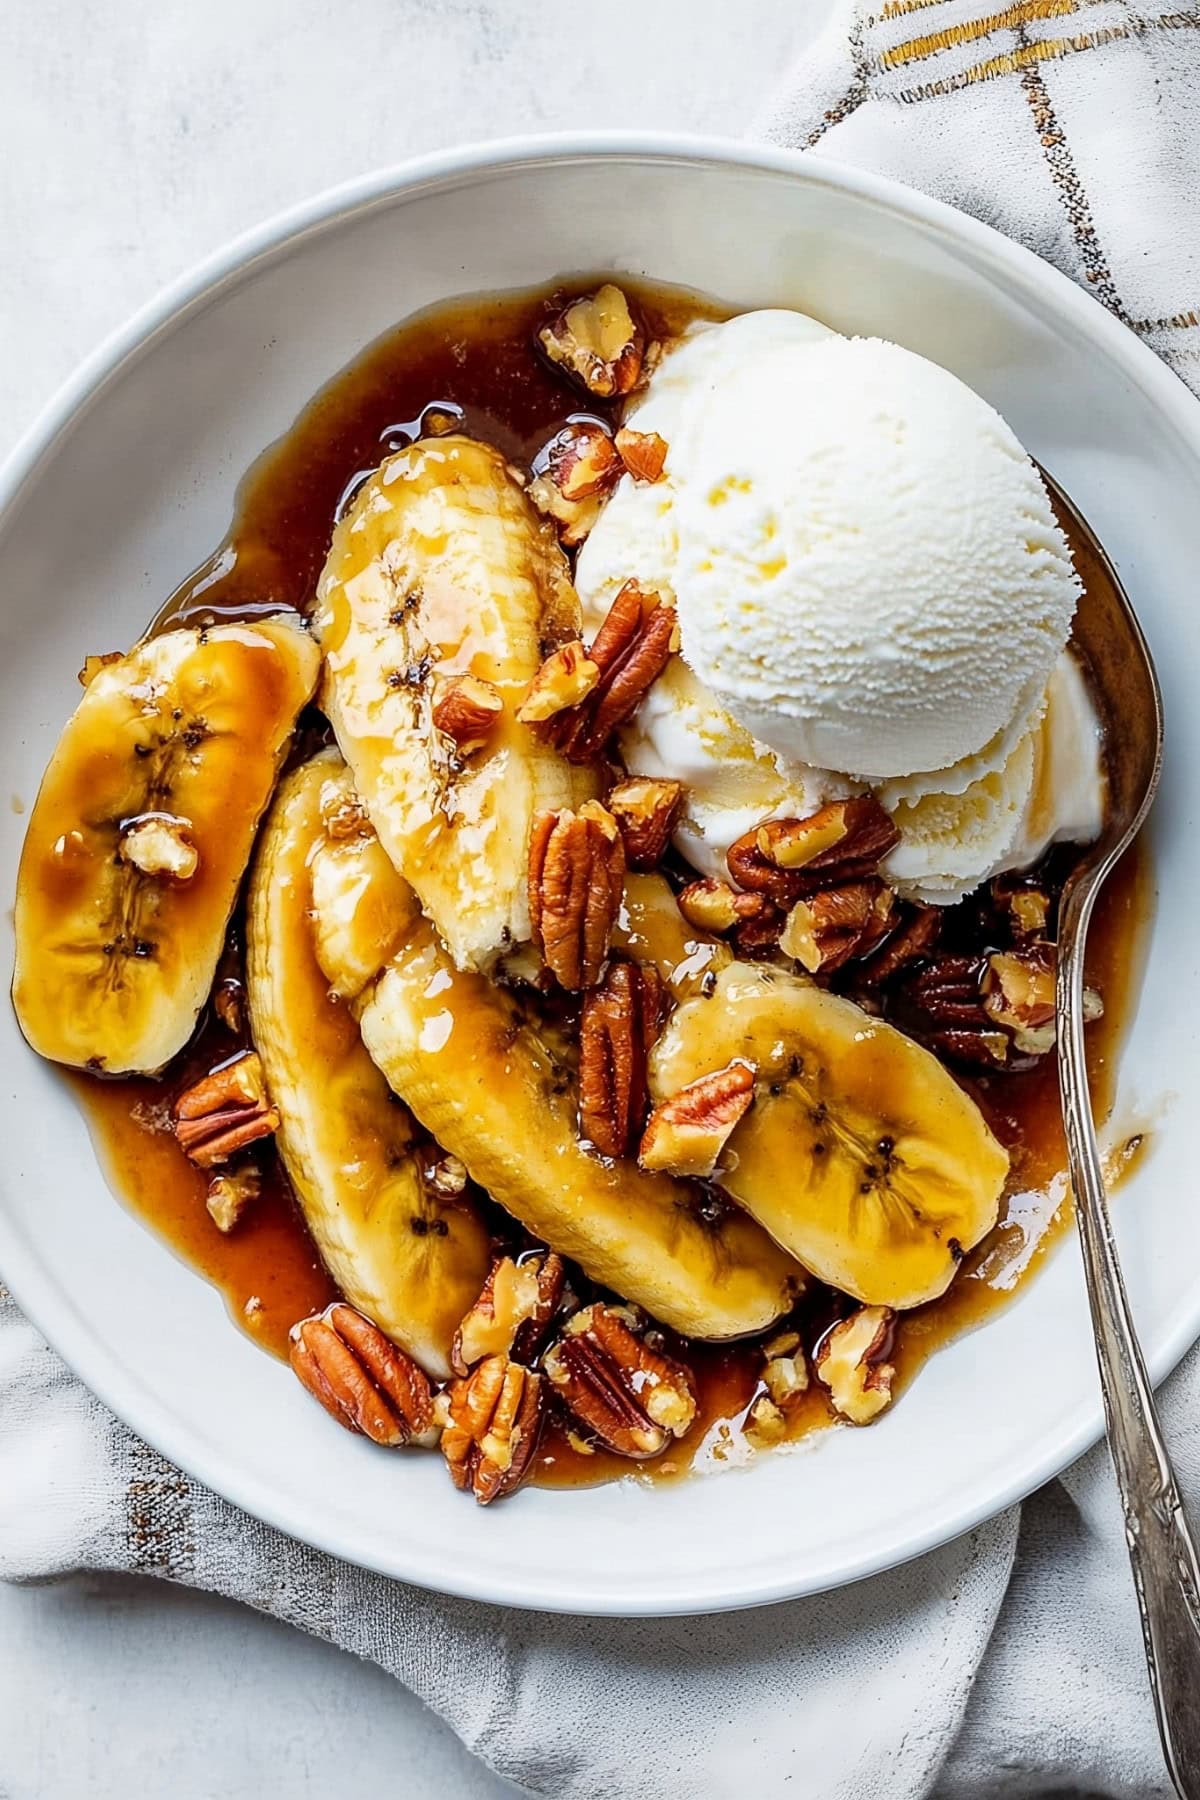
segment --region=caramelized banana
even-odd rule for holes
[[[531,936],[525,876],[532,825],[539,813],[576,806],[596,790],[590,773],[574,769],[515,716],[548,645],[579,633],[579,608],[553,529],[532,507],[499,451],[467,438],[448,436],[417,443],[388,460],[364,486],[338,528],[319,584],[314,626],[326,657],[323,702],[356,785],[387,854],[413,887],[459,966],[485,969]]]
[[[425,1126],[495,1200],[554,1249],[578,1262],[588,1274],[687,1336],[724,1340],[763,1330],[789,1308],[803,1284],[803,1274],[755,1223],[737,1211],[715,1212],[702,1189],[589,1153],[579,1142],[573,1080],[515,997],[474,972],[457,971],[430,924],[421,922],[357,1005],[366,1046],[390,1082]]]
[[[167,632],[114,659],[88,659],[91,680],[49,763],[30,821],[18,876],[13,1001],[21,1027],[31,1046],[47,1058],[102,1073],[157,1072],[187,1043],[208,995],[236,894],[298,712],[311,695],[319,672],[317,646],[299,626],[282,620]]]
[[[364,1049],[355,1020],[320,965],[334,968],[343,994],[372,978],[412,925],[417,913],[410,891],[382,852],[353,795],[348,773],[336,750],[321,754],[288,777],[274,803],[255,862],[247,920],[248,988],[253,1034],[281,1120],[276,1143],[318,1249],[345,1296],[437,1379],[450,1376],[449,1351],[455,1331],[483,1287],[489,1268],[489,1237],[469,1197],[443,1198],[425,1181],[412,1121]]]
[[[994,1225],[1009,1159],[971,1099],[930,1053],[891,1026],[845,1000],[783,970],[733,962],[718,973],[711,998],[689,1001],[677,1009],[650,1055],[650,1087],[660,1104],[701,1078],[735,1063],[748,1064],[756,1077],[753,1104],[733,1131],[715,1179],[796,1258],[822,1280],[864,1302],[907,1309],[943,1293],[963,1256]]]

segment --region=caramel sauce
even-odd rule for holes
[[[570,394],[528,349],[534,330],[554,305],[551,293],[541,292],[447,304],[416,318],[374,344],[310,403],[287,436],[264,453],[242,483],[227,543],[172,594],[152,629],[309,610],[335,520],[381,459],[431,429],[459,429],[497,445],[513,461],[527,466],[573,410]],[[334,1293],[277,1162],[265,1154],[263,1195],[229,1236],[217,1232],[205,1209],[206,1177],[183,1158],[168,1127],[173,1096],[243,1042],[209,1013],[187,1055],[172,1066],[166,1079],[101,1082],[72,1075],[112,1187],[182,1258],[221,1291],[235,1320],[267,1349],[284,1356],[291,1323],[327,1303]],[[1042,1263],[1072,1220],[1053,1055],[1033,1069],[968,1083],[1012,1157],[1012,1171],[997,1227],[969,1256],[945,1297],[900,1319],[894,1352],[900,1390],[934,1350],[986,1321]],[[685,1353],[697,1376],[701,1408],[694,1428],[658,1458],[636,1466],[600,1450],[590,1453],[554,1422],[543,1436],[533,1479],[546,1486],[582,1485],[634,1474],[656,1479],[753,1459],[739,1423],[757,1390],[762,1358],[758,1345],[718,1347],[691,1344]],[[1088,979],[1105,996],[1105,1016],[1088,1030],[1088,1063],[1098,1120],[1112,1111],[1118,1049],[1135,1000],[1153,885],[1141,850],[1129,854],[1100,897],[1089,940]],[[653,335],[672,335],[696,317],[723,317],[723,311],[690,295],[629,284]],[[835,1420],[823,1391],[815,1382],[788,1414],[793,1440]],[[628,949],[662,943],[650,909],[627,906],[620,932]],[[1106,579],[1067,506],[1059,512],[1087,587]],[[798,1325],[811,1347],[833,1316],[820,1293]],[[1138,1133],[1111,1160],[1110,1179],[1119,1180],[1145,1145]],[[681,991],[703,973],[686,944]],[[323,741],[319,723],[297,749],[306,756]]]

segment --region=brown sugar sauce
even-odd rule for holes
[[[579,407],[568,388],[529,352],[533,331],[551,308],[551,294],[543,292],[457,302],[431,311],[378,341],[314,399],[285,438],[265,452],[243,481],[229,538],[167,601],[153,629],[309,609],[336,518],[378,461],[424,433],[452,428],[486,439],[523,467]],[[175,1095],[246,1041],[208,1013],[189,1051],[160,1080],[72,1077],[113,1188],[179,1255],[221,1291],[236,1321],[273,1354],[285,1355],[289,1327],[335,1295],[274,1155],[262,1153],[263,1192],[231,1234],[219,1233],[205,1209],[207,1177],[184,1157],[170,1132],[169,1111]],[[1013,1159],[999,1224],[965,1261],[946,1296],[899,1319],[893,1355],[902,1389],[932,1351],[977,1325],[1010,1299],[1067,1229],[1071,1214],[1053,1056],[1027,1072],[1000,1074],[968,1083]],[[638,1465],[579,1444],[554,1422],[543,1436],[534,1480],[547,1485],[578,1485],[638,1472],[662,1477],[754,1456],[739,1424],[759,1385],[763,1354],[757,1344],[719,1348],[692,1344],[684,1352],[697,1377],[701,1410],[691,1433],[652,1462]],[[1088,979],[1105,997],[1105,1015],[1088,1030],[1088,1058],[1098,1119],[1111,1112],[1120,1040],[1134,1004],[1152,892],[1146,860],[1138,851],[1127,857],[1102,895],[1090,933]],[[653,336],[671,336],[697,317],[722,317],[721,310],[690,295],[627,283]],[[815,1383],[789,1410],[789,1437],[797,1438],[834,1419],[823,1390]],[[835,1316],[822,1290],[797,1324],[810,1346]],[[1103,579],[1067,509],[1059,509],[1087,585]],[[236,922],[224,977],[236,987],[241,975]],[[323,742],[323,722],[298,734],[297,756]],[[1141,1138],[1113,1161],[1114,1178],[1131,1163]]]

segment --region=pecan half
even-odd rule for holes
[[[660,1026],[664,987],[657,971],[647,965],[620,962],[610,965],[602,985],[588,993],[581,1016],[579,1086],[581,1132],[603,1154],[615,1158],[629,1153],[644,1124],[649,1105],[646,1080],[647,1056]]]
[[[600,669],[588,656],[581,641],[571,640],[552,653],[537,671],[517,713],[518,720],[527,724],[543,723],[569,708],[578,706],[595,688],[600,678]]]
[[[206,1196],[206,1208],[216,1227],[224,1234],[230,1233],[236,1226],[247,1209],[261,1194],[262,1178],[260,1169],[252,1163],[231,1172],[223,1172],[213,1176],[209,1184]]]
[[[868,1424],[891,1403],[895,1368],[889,1359],[894,1341],[895,1313],[885,1306],[866,1306],[831,1327],[816,1351],[815,1369],[819,1379],[827,1386],[835,1409],[854,1424]]]
[[[618,593],[587,654],[600,671],[595,687],[580,704],[558,713],[545,728],[549,741],[573,762],[587,762],[599,756],[611,734],[632,716],[680,643],[675,608],[660,601],[657,595],[642,589],[636,581],[628,581]]]
[[[465,1377],[453,1381],[437,1399],[437,1417],[442,1429],[441,1446],[454,1486],[462,1491],[472,1491],[477,1502],[483,1506],[514,1492],[529,1470],[540,1435],[543,1413],[541,1376],[502,1354],[487,1357]]]
[[[290,1360],[293,1371],[308,1391],[340,1424],[380,1445],[394,1447],[416,1442],[429,1446],[436,1441],[433,1394],[427,1377],[415,1362],[390,1341],[370,1320],[344,1302],[334,1302],[322,1313],[299,1321],[290,1332]]]
[[[561,986],[573,992],[594,986],[601,978],[624,889],[624,856],[621,837],[612,815],[596,801],[588,801],[577,813],[569,810],[542,815],[535,824],[531,842],[529,868],[529,898],[534,945]]]
[[[821,889],[806,899],[798,900],[789,913],[778,944],[784,954],[797,960],[809,973],[832,973],[855,956],[865,955],[878,944],[888,930],[894,907],[894,893],[876,879]]]
[[[491,681],[469,675],[459,675],[439,680],[435,688],[431,712],[434,727],[449,736],[461,753],[469,754],[484,745],[503,712],[504,702],[499,690]]]
[[[615,447],[625,468],[636,481],[653,485],[662,479],[669,446],[657,432],[642,432],[624,426],[615,435]]]
[[[121,832],[118,852],[121,858],[149,876],[183,883],[191,879],[199,867],[199,853],[192,838],[191,821],[166,814],[145,814],[131,821]]]
[[[902,988],[903,999],[915,1016],[915,1025],[931,1049],[945,1058],[985,1069],[1005,1067],[1010,1061],[1011,1042],[1009,1034],[995,1025],[984,1008],[980,986],[985,965],[981,958],[960,954],[941,954],[906,980]]]
[[[455,1374],[464,1377],[474,1365],[489,1356],[507,1355],[522,1363],[531,1363],[537,1354],[550,1323],[561,1302],[565,1284],[565,1271],[561,1258],[552,1252],[530,1254],[518,1261],[506,1256],[495,1261],[477,1301],[464,1317],[453,1340],[449,1361]]]
[[[735,882],[745,890],[763,893],[785,908],[821,887],[858,881],[874,874],[880,862],[899,841],[899,831],[874,796],[866,795],[828,804],[806,819],[772,820],[745,834],[730,847],[726,861]]]
[[[227,1161],[236,1151],[273,1134],[279,1128],[280,1114],[268,1099],[261,1061],[257,1053],[250,1050],[221,1065],[178,1097],[173,1110],[173,1130],[181,1147],[193,1162],[204,1169]]]
[[[942,915],[938,907],[919,907],[900,922],[882,945],[865,961],[857,972],[858,981],[868,987],[879,987],[905,968],[927,958],[937,941],[941,931]]]
[[[569,422],[537,454],[532,462],[533,478],[527,491],[535,507],[555,521],[561,541],[570,548],[580,544],[599,518],[603,501],[624,474],[624,464],[606,427],[598,420],[580,420]]]
[[[543,1368],[556,1394],[577,1421],[610,1450],[634,1460],[654,1456],[664,1449],[672,1437],[683,1436],[696,1418],[697,1400],[693,1375],[683,1364],[656,1351],[634,1333],[616,1308],[595,1304],[572,1316],[561,1338],[546,1355]]]
[[[605,282],[595,293],[574,299],[536,333],[536,343],[549,361],[589,394],[606,399],[629,394],[641,376],[646,336],[623,291],[614,284]]]
[[[1055,1043],[1055,991],[1056,947],[1049,942],[1035,941],[1010,951],[989,955],[982,978],[982,1006],[989,1019],[1010,1033],[1016,1049],[1026,1055],[1039,1056],[1048,1052]]]
[[[683,801],[683,786],[681,781],[635,777],[619,783],[607,795],[606,804],[616,820],[623,837],[627,867],[642,871],[655,869],[668,847]]]
[[[647,1169],[700,1178],[711,1177],[726,1142],[752,1104],[756,1069],[745,1061],[737,1060],[692,1082],[653,1110],[641,1140],[638,1162]]]

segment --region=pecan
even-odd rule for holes
[[[615,433],[615,447],[623,464],[635,481],[651,484],[658,483],[663,475],[668,448],[666,441],[656,432],[642,432],[624,426]]]
[[[146,875],[182,882],[190,881],[199,866],[199,854],[191,835],[191,821],[156,812],[136,818],[123,828],[119,842],[119,856]]]
[[[608,282],[591,295],[574,299],[536,333],[536,342],[549,361],[590,394],[605,399],[628,394],[638,382],[642,369],[645,346],[644,332],[622,290]]]
[[[763,1346],[764,1363],[762,1378],[770,1399],[780,1408],[785,1408],[809,1388],[808,1368],[799,1332],[791,1331],[778,1334]]]
[[[763,893],[785,909],[823,886],[847,884],[873,875],[883,857],[899,842],[899,831],[872,794],[828,804],[806,819],[772,820],[745,834],[731,846],[726,860],[736,884],[749,891]]]
[[[889,1359],[894,1341],[895,1313],[886,1306],[866,1306],[834,1325],[822,1339],[815,1357],[816,1374],[827,1387],[835,1409],[854,1424],[868,1424],[891,1403],[895,1368]]]
[[[672,1437],[684,1436],[696,1417],[697,1401],[693,1374],[681,1363],[654,1350],[630,1329],[618,1309],[596,1303],[571,1317],[561,1338],[546,1355],[544,1366],[548,1379],[566,1408],[587,1431],[615,1453],[636,1459],[654,1456],[664,1449]]]
[[[525,1364],[533,1361],[562,1298],[566,1274],[561,1260],[554,1252],[536,1253],[517,1261],[507,1256],[496,1259],[478,1299],[463,1319],[454,1338],[449,1359],[455,1375],[465,1376],[476,1363],[491,1355],[508,1355]]]
[[[623,893],[624,859],[621,837],[613,817],[596,801],[587,801],[578,813],[567,810],[542,815],[535,824],[530,848],[529,895],[533,940],[551,973],[563,988],[576,992],[593,986],[600,980]]]
[[[471,1491],[482,1506],[515,1492],[529,1470],[540,1435],[543,1413],[541,1376],[502,1354],[488,1356],[467,1375],[450,1383],[437,1402],[437,1417],[443,1428],[441,1446],[455,1488]]]
[[[940,935],[942,916],[937,907],[920,907],[903,920],[880,947],[863,964],[858,973],[859,982],[869,987],[879,987],[905,968],[926,958]]]
[[[173,1112],[173,1128],[179,1144],[193,1162],[204,1169],[227,1161],[235,1152],[260,1139],[270,1136],[279,1128],[280,1115],[267,1096],[261,1061],[256,1052],[242,1053],[217,1068],[177,1098]]]
[[[798,960],[809,973],[832,973],[853,957],[865,955],[877,945],[888,930],[894,906],[894,893],[876,879],[821,889],[808,898],[798,900],[789,913],[778,944],[784,954]]]
[[[667,848],[682,804],[683,786],[680,781],[637,777],[625,780],[610,790],[605,802],[616,819],[623,839],[627,866],[635,870],[652,870],[658,865]]]
[[[676,1175],[709,1178],[728,1139],[753,1102],[755,1072],[754,1066],[740,1059],[694,1081],[653,1109],[639,1146],[639,1161],[645,1169],[668,1171]]]
[[[299,1321],[290,1332],[290,1363],[301,1383],[341,1424],[383,1446],[399,1446],[414,1441],[429,1445],[435,1441],[433,1393],[428,1379],[416,1363],[389,1340],[370,1320],[344,1302],[333,1302],[324,1312]]]
[[[629,1153],[644,1123],[649,1106],[646,1081],[647,1058],[661,1021],[663,986],[657,971],[649,966],[623,962],[610,965],[604,983],[587,995],[581,1016],[579,1082],[581,1131],[604,1156],[617,1157]]]
[[[1036,940],[1018,949],[989,955],[982,978],[983,1009],[990,1020],[1010,1033],[1016,1049],[1026,1055],[1039,1056],[1049,1051],[1055,1043],[1055,992],[1056,946]]]
[[[724,881],[711,877],[697,880],[684,887],[677,897],[678,906],[685,919],[698,930],[720,935],[733,932],[741,952],[777,946],[785,915],[763,894],[737,891]]]
[[[260,1195],[262,1182],[261,1172],[255,1164],[250,1164],[231,1172],[223,1172],[213,1176],[209,1184],[206,1196],[206,1208],[218,1229],[226,1235],[233,1230],[248,1207]]]
[[[435,687],[432,709],[432,721],[436,729],[450,737],[459,751],[467,755],[483,746],[503,711],[504,701],[495,683],[467,674],[440,679]]]
[[[446,1198],[456,1198],[465,1192],[469,1180],[467,1168],[460,1159],[445,1153],[437,1159],[428,1170],[426,1177],[429,1186],[437,1193]]]
[[[606,427],[598,420],[577,419],[565,425],[536,455],[532,462],[533,477],[527,493],[538,510],[555,520],[561,541],[570,548],[581,543],[598,519],[604,498],[612,491],[624,472],[623,462]]]
[[[906,980],[902,992],[929,1047],[947,1059],[989,1069],[1008,1065],[1011,1046],[1009,1036],[991,1021],[982,1003],[981,984],[984,966],[983,959],[962,954],[942,954]]]
[[[1018,943],[1045,937],[1049,934],[1053,922],[1054,904],[1052,896],[1046,889],[1027,878],[1006,874],[994,878],[991,884],[992,902],[1000,916],[1007,924],[1013,938]]]
[[[529,724],[542,723],[569,708],[578,706],[595,688],[600,678],[600,668],[588,657],[581,640],[571,640],[552,653],[539,668],[517,713],[518,721]]]
[[[788,1422],[785,1412],[767,1392],[755,1397],[748,1409],[742,1429],[745,1437],[757,1449],[767,1449],[785,1441],[788,1435]]]
[[[597,684],[581,703],[557,714],[546,726],[548,740],[573,762],[588,762],[599,755],[611,734],[631,717],[679,644],[675,610],[630,580],[620,590],[586,655],[600,669]]]

